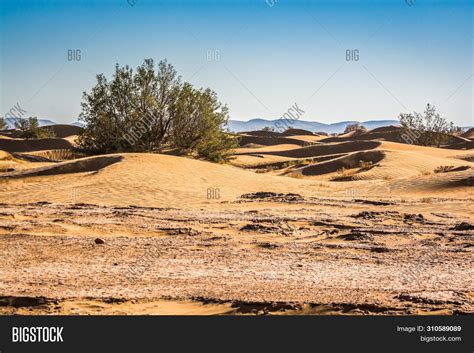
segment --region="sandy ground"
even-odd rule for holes
[[[48,156],[69,158],[66,152],[52,148],[29,155],[0,152],[0,233],[0,313],[7,314],[272,314],[457,314],[474,312],[473,257],[473,151],[427,148],[391,142],[332,143],[300,146],[285,142],[282,136],[283,143],[260,147],[240,148],[234,165],[220,165],[181,157],[152,154],[125,154],[90,157],[57,163],[46,160]],[[333,181],[342,165],[350,171],[345,181]],[[369,168],[359,167],[360,157],[372,162]],[[439,165],[455,168],[441,173],[433,172]],[[275,164],[283,161],[297,161],[291,164]]]
[[[171,208],[107,207],[82,204],[58,205],[47,204],[3,205],[0,209],[1,228],[0,291],[5,294],[0,311],[4,313],[50,313],[61,314],[104,313],[166,314],[175,312],[180,314],[281,313],[367,313],[374,314],[473,313],[473,295],[472,238],[474,234],[468,206],[460,200],[448,200],[436,206],[417,202],[376,205],[346,201],[270,194],[266,195],[250,195],[232,202],[202,210],[187,211]],[[32,303],[21,305],[21,297],[29,297]],[[100,239],[105,243],[97,244],[95,239]]]

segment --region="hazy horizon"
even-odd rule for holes
[[[84,0],[72,3],[67,1],[48,2],[25,0],[15,1],[7,0],[1,2],[1,67],[0,116],[6,115],[17,103],[31,116],[52,120],[58,123],[72,123],[78,120],[83,91],[90,91],[95,84],[95,75],[103,72],[109,79],[116,63],[136,68],[145,58],[166,59],[173,64],[183,79],[198,87],[209,87],[217,93],[220,101],[228,105],[231,120],[246,121],[257,118],[271,120],[278,119],[296,101],[305,112],[301,120],[328,123],[346,121],[395,120],[401,112],[423,111],[427,103],[434,104],[442,115],[459,126],[473,126],[472,102],[474,98],[472,87],[472,8],[469,1],[364,1],[356,3],[348,1],[294,1],[290,4],[283,1],[206,1],[196,4],[190,1],[165,1],[133,0],[93,2]],[[68,60],[68,52],[80,50],[80,60]]]

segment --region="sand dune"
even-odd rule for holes
[[[402,128],[398,126],[387,126],[378,128],[365,132],[361,130],[353,131],[347,134],[343,134],[333,137],[326,138],[320,140],[320,142],[327,143],[336,142],[364,140],[366,141],[373,140],[393,142],[402,143],[406,143],[410,141],[410,138],[403,138],[404,133]],[[464,137],[452,135],[449,139],[446,144],[446,148],[455,148],[451,146],[459,145],[470,141]]]
[[[5,151],[0,150],[0,161],[5,160],[11,160],[15,158],[9,153]]]
[[[293,135],[302,136],[314,136],[313,132],[307,130],[301,129],[294,129],[290,128],[283,132],[282,135],[287,136],[295,136]]]
[[[255,144],[268,146],[272,145],[287,144],[293,144],[301,146],[307,145],[308,143],[299,139],[289,138],[285,137],[255,136],[249,136],[243,135],[240,139],[240,146],[243,147],[249,144]]]
[[[389,130],[391,131],[373,132],[369,132],[355,136],[349,136],[345,137],[343,136],[331,137],[321,140],[321,142],[328,143],[334,142],[355,141],[359,140],[360,141],[376,140],[383,141],[390,141],[395,142],[404,143],[404,141],[399,130]]]
[[[374,151],[364,151],[352,153],[347,155],[307,166],[302,168],[297,169],[290,174],[293,176],[300,174],[306,176],[315,176],[325,174],[334,173],[343,168],[351,169],[352,168],[358,168],[361,161],[376,164],[385,158],[385,153],[381,151],[376,150]]]
[[[385,150],[384,157],[379,160],[371,160],[375,166],[366,171],[359,172],[351,177],[355,180],[372,179],[385,179],[390,180],[395,179],[415,177],[422,175],[429,176],[435,173],[436,168],[444,166],[449,166],[460,167],[465,166],[468,168],[474,167],[474,164],[455,159],[424,156],[414,152],[391,151]]]
[[[303,141],[308,142],[308,144],[319,144],[322,139],[326,138],[326,136],[318,135],[292,135],[291,138]]]
[[[265,154],[270,154],[295,158],[306,158],[319,156],[331,154],[343,153],[347,153],[356,151],[373,149],[381,145],[381,143],[376,141],[366,141],[354,142],[347,142],[328,144],[323,144],[299,148],[290,150],[276,151],[263,151],[258,153]]]
[[[25,163],[22,159],[18,158],[11,154],[7,152],[3,151],[0,150],[0,175],[19,169],[25,169],[31,168],[31,164]]]
[[[470,151],[461,152],[455,149],[444,149],[383,141],[357,141],[358,134],[349,134],[354,135],[355,141],[325,143],[304,147],[295,147],[288,145],[267,146],[263,149],[248,149],[242,148],[238,150],[233,164],[240,167],[255,169],[257,172],[301,179],[341,182],[379,180],[388,185],[394,184],[398,193],[423,192],[446,193],[448,188],[459,187],[463,188],[471,186],[474,163],[474,156]],[[412,185],[401,186],[397,184],[398,179],[406,182],[412,179],[416,179]],[[379,133],[392,130],[379,128]],[[437,173],[446,169],[450,173]],[[356,187],[366,190],[366,185]]]
[[[468,139],[474,140],[474,128],[471,128],[468,130],[463,134],[461,136]]]
[[[402,130],[401,126],[390,125],[388,126],[384,126],[376,128],[373,129],[368,132],[372,133],[379,133],[395,131],[400,131]]]
[[[122,153],[81,158],[72,148],[56,149],[56,139],[22,141],[38,149],[34,151],[17,151],[19,141],[6,139],[12,151],[0,151],[0,252],[7,255],[0,257],[0,314],[38,313],[43,314],[176,314],[181,313],[204,314],[457,314],[474,312],[473,287],[465,279],[472,277],[474,153],[470,150],[425,147],[374,139],[359,139],[366,134],[351,133],[328,143],[320,142],[321,136],[294,135],[290,137],[246,135],[248,144],[235,150],[232,164],[219,164],[171,155],[144,153]],[[391,129],[380,129],[372,134],[392,134]],[[20,301],[30,304],[17,308]]]
[[[42,129],[46,129],[51,130],[56,138],[63,138],[78,135],[83,131],[83,128],[78,126],[73,125],[61,124],[56,124],[54,125],[42,127]]]
[[[279,132],[262,130],[259,130],[255,131],[249,131],[244,133],[245,135],[263,137],[282,137],[283,135],[283,134]]]
[[[371,141],[347,141],[349,142],[327,143],[303,147],[293,144],[272,144],[259,148],[240,148],[235,151],[235,157],[231,164],[239,168],[212,164],[180,157],[148,154],[128,154],[85,158],[57,164],[45,163],[38,165],[33,162],[50,162],[53,151],[39,151],[28,154],[16,154],[21,160],[3,152],[5,157],[15,158],[15,163],[23,163],[22,168],[15,168],[11,161],[7,167],[3,166],[3,172],[0,176],[3,180],[29,178],[44,176],[63,176],[67,174],[96,172],[100,170],[101,174],[109,174],[111,169],[118,174],[110,176],[110,184],[104,189],[133,189],[122,185],[122,180],[127,178],[126,174],[130,174],[130,182],[138,187],[146,183],[145,178],[161,183],[165,180],[177,180],[188,188],[195,188],[200,184],[181,177],[189,173],[181,169],[193,170],[193,174],[202,175],[201,180],[213,180],[216,188],[226,184],[235,191],[227,191],[228,196],[233,196],[253,190],[258,190],[259,186],[271,183],[278,190],[290,190],[291,186],[286,178],[266,179],[281,175],[289,177],[329,180],[385,180],[385,181],[423,176],[427,179],[440,167],[447,167],[471,169],[473,166],[471,153],[461,153],[457,150],[441,149],[389,142]],[[135,169],[141,170],[139,163],[150,167],[140,175],[136,175]],[[241,170],[240,168],[249,168],[258,169],[258,174]],[[208,186],[200,185],[201,191],[213,187],[209,181]],[[275,143],[279,141],[287,142],[286,138],[273,138]],[[104,184],[104,180],[94,180],[99,186]],[[156,169],[159,165],[166,173]],[[143,189],[150,189],[150,185],[144,185]],[[139,199],[146,199],[145,195],[140,195]],[[265,168],[270,169],[265,174]],[[16,170],[7,172],[11,168]],[[230,183],[231,179],[238,179]]]
[[[463,142],[462,142],[454,144],[444,147],[445,148],[463,150],[467,150],[474,149],[474,141],[465,141]]]
[[[237,166],[243,168],[257,168],[261,166],[270,166],[276,163],[284,163],[295,159],[293,158],[285,157],[273,155],[249,154],[244,154],[246,155],[241,155],[237,156],[231,161],[231,165]]]
[[[86,153],[70,149],[54,149],[52,150],[47,150],[35,151],[27,153],[15,153],[15,155],[23,158],[42,159],[46,161],[55,162],[61,162],[61,161],[77,159],[82,158],[89,155]]]
[[[207,205],[214,205],[235,200],[242,194],[260,191],[268,191],[284,193],[297,192],[307,196],[326,194],[328,185],[314,182],[313,178],[322,178],[327,181],[332,176],[337,176],[338,167],[355,165],[361,160],[372,161],[377,165],[367,171],[355,173],[352,182],[331,182],[331,196],[346,195],[346,191],[354,187],[352,183],[368,182],[380,180],[381,184],[357,184],[358,193],[367,197],[390,197],[395,195],[387,195],[385,191],[392,183],[396,184],[398,179],[417,178],[427,183],[433,178],[449,180],[455,173],[434,174],[433,169],[441,165],[472,166],[472,163],[454,158],[428,158],[424,156],[417,157],[412,152],[372,150],[355,152],[352,156],[321,162],[322,168],[317,163],[292,172],[302,174],[303,179],[267,174],[256,173],[235,167],[194,160],[188,158],[154,154],[124,154],[95,157],[32,168],[37,163],[29,163],[30,169],[0,174],[0,198],[15,203],[22,203],[42,201],[65,203],[72,202],[81,202],[102,205],[137,205],[159,207],[197,207]],[[417,193],[428,192],[434,195],[456,194],[451,190],[440,188],[433,191],[406,182],[396,195],[413,195],[413,190]],[[219,189],[219,200],[208,199],[208,189]],[[457,193],[462,194],[469,185],[460,183]],[[421,175],[420,170],[430,171],[429,175]]]
[[[30,140],[14,138],[16,139],[0,139],[0,150],[11,152],[29,152],[42,150],[63,149],[71,149],[73,148],[72,144],[68,141],[60,138],[38,139],[28,139]]]
[[[220,192],[220,200],[233,200],[244,193],[268,190],[279,192],[288,192],[309,182],[274,176],[258,174],[235,167],[195,160],[188,158],[156,154],[118,154],[97,157],[93,157],[17,172],[0,174],[0,197],[11,202],[20,203],[36,201],[71,202],[70,195],[76,193],[74,201],[99,204],[126,205],[130,204],[163,207],[177,206],[182,207],[190,207],[197,204],[205,204],[214,201],[207,198],[208,189],[218,188]]]
[[[120,156],[96,156],[98,157],[93,157],[75,160],[71,162],[64,162],[41,167],[7,173],[0,175],[0,179],[21,178],[37,176],[43,176],[58,175],[76,173],[97,172],[102,169],[115,163],[119,162],[123,158]]]
[[[301,146],[293,144],[280,144],[276,145],[272,145],[268,146],[258,145],[260,147],[243,147],[237,148],[233,151],[233,155],[236,156],[246,154],[257,154],[263,152],[274,152],[290,150],[300,148]]]

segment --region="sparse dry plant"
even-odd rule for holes
[[[363,171],[371,169],[374,165],[372,161],[366,161],[360,160],[359,163],[359,168]]]
[[[439,166],[434,169],[434,173],[443,173],[448,172],[455,168],[455,167],[451,165],[450,166],[446,166],[446,165],[444,166]]]
[[[339,169],[338,168],[337,173],[342,176],[343,176],[347,174],[347,171],[345,167],[343,167]]]
[[[416,112],[412,113],[404,113],[400,114],[399,118],[403,131],[401,137],[406,142],[412,144],[427,146],[434,146],[438,147],[448,142],[452,134],[456,133],[460,129],[451,122],[450,123],[437,112],[435,107],[429,104],[428,103],[423,114],[423,115]]]
[[[348,133],[353,131],[360,130],[367,131],[367,128],[366,128],[362,125],[359,123],[356,123],[352,124],[348,124],[345,128],[344,133]]]
[[[352,178],[352,174],[350,170],[344,167],[342,167],[336,171],[337,175],[332,177],[330,180],[333,181],[344,181],[349,180]]]

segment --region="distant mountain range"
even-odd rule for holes
[[[384,126],[395,125],[399,124],[399,120],[373,120],[361,122],[355,121],[345,121],[329,124],[312,121],[295,120],[291,122],[291,127],[298,129],[303,129],[315,132],[338,133],[344,132],[346,126],[350,124],[358,123],[365,126],[368,130]],[[272,127],[278,132],[278,126],[286,127],[285,122],[281,120],[280,124],[274,125],[281,119],[269,120],[257,118],[246,121],[229,120],[228,126],[230,131],[235,132],[242,132],[260,130],[266,127]]]
[[[328,124],[312,121],[296,120],[290,124],[294,128],[308,130],[313,132],[342,133],[347,125],[357,123],[357,121],[345,121],[336,123]],[[280,125],[274,126],[280,119],[270,120],[256,118],[246,121],[229,120],[228,127],[230,131],[237,132],[241,132],[259,130],[263,129],[265,127],[272,127],[278,132],[278,126],[286,126],[284,122],[280,123]],[[398,120],[371,120],[373,121],[358,122],[368,129],[372,129],[383,126],[394,125],[398,125]],[[47,126],[57,124],[53,121],[48,119],[38,119],[40,126]],[[6,121],[9,128],[14,128],[14,125],[18,118],[7,118]],[[79,122],[74,122],[72,125],[83,127],[83,124]]]
[[[392,125],[399,125],[399,120],[372,120],[360,122],[356,121],[345,121],[329,124],[313,121],[296,120],[290,123],[292,127],[298,129],[303,129],[315,132],[338,133],[344,132],[346,126],[350,124],[358,123],[364,126],[369,130],[380,127]],[[278,125],[274,125],[281,119],[269,120],[257,118],[246,121],[229,120],[228,129],[233,132],[242,132],[260,130],[266,127],[272,127],[278,132],[278,126],[286,127],[285,122],[282,122]],[[56,125],[56,122],[48,119],[38,119],[40,126]],[[14,125],[18,118],[6,118],[5,120],[9,128],[14,128]],[[82,123],[77,121],[71,124],[75,126],[84,127]],[[464,131],[471,127],[463,127]]]

